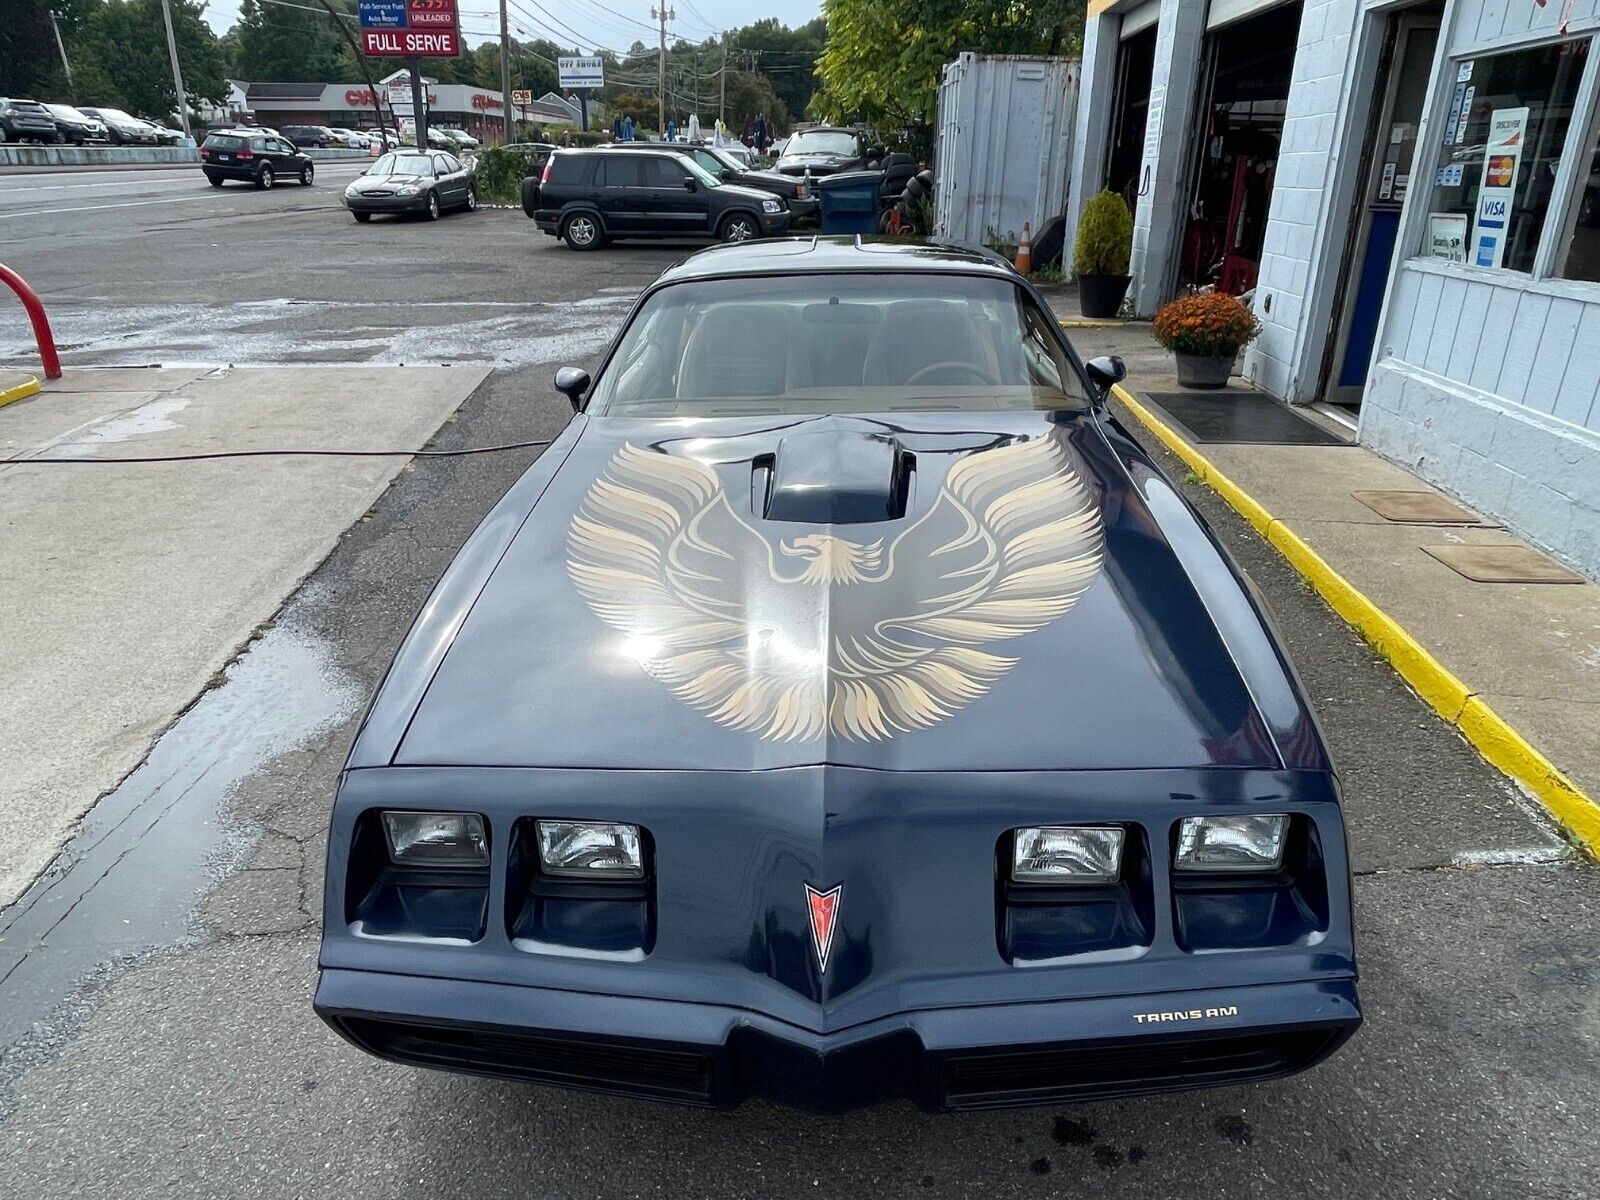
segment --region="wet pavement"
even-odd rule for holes
[[[5,918],[20,940],[2,943],[7,1030],[0,1053],[0,1197],[423,1196],[997,1196],[1211,1197],[1248,1196],[1589,1197],[1600,1163],[1593,1115],[1600,1110],[1600,872],[1567,858],[1530,865],[1476,866],[1551,840],[1536,810],[1443,726],[1227,507],[1161,458],[1265,596],[1322,719],[1345,785],[1356,870],[1356,914],[1368,1024],[1348,1047],[1314,1072],[1268,1085],[1077,1107],[936,1117],[897,1103],[830,1120],[753,1103],[731,1113],[710,1113],[401,1068],[360,1055],[311,1013],[328,805],[362,709],[417,608],[464,538],[537,452],[417,461],[344,537],[261,637],[93,816],[44,890]],[[495,370],[436,438],[442,448],[553,436],[567,420],[567,404],[549,390],[547,364]],[[658,270],[658,257],[626,251],[551,259],[561,273],[595,261],[590,289]],[[530,309],[525,336],[541,337],[541,318]]]

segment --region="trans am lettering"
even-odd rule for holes
[[[1238,1016],[1237,1005],[1211,1008],[1149,1013],[1134,1014],[1135,1021],[1140,1024],[1211,1019]]]
[[[1070,609],[1100,574],[1104,537],[1099,511],[1058,442],[1046,436],[969,454],[950,469],[934,504],[890,543],[810,532],[770,542],[735,511],[715,470],[699,461],[623,445],[570,523],[568,577],[599,618],[623,634],[622,651],[676,695],[721,725],[779,742],[834,737],[871,742],[935,725],[980,697],[1019,660],[983,648],[1038,630]]]

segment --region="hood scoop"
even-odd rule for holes
[[[835,525],[875,523],[899,518],[905,515],[910,479],[916,460],[891,434],[836,428],[809,429],[788,433],[779,440],[775,453],[756,459],[753,491],[758,515],[772,521]]]

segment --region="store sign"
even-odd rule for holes
[[[1529,114],[1528,107],[1493,110],[1484,155],[1482,180],[1477,199],[1470,262],[1476,266],[1497,268],[1502,265]]]
[[[358,0],[362,33],[362,53],[370,57],[459,57],[462,49],[456,0]]]
[[[513,105],[528,105],[532,103],[532,94],[531,90],[516,89],[511,92],[511,97]]]
[[[1429,256],[1454,262],[1465,263],[1467,258],[1468,218],[1465,214],[1447,213],[1430,213],[1428,218],[1426,252]]]
[[[596,89],[604,87],[604,60],[598,57],[558,56],[558,86],[563,89]]]

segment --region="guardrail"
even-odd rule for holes
[[[198,165],[201,161],[196,147],[86,147],[64,146],[19,146],[0,146],[0,166],[75,167],[158,165]],[[369,150],[317,148],[306,151],[316,161],[360,160],[370,158]]]
[[[38,296],[22,277],[4,264],[0,264],[0,279],[17,294],[30,319],[46,377],[51,380],[61,378],[62,370],[52,333],[45,310]]]

